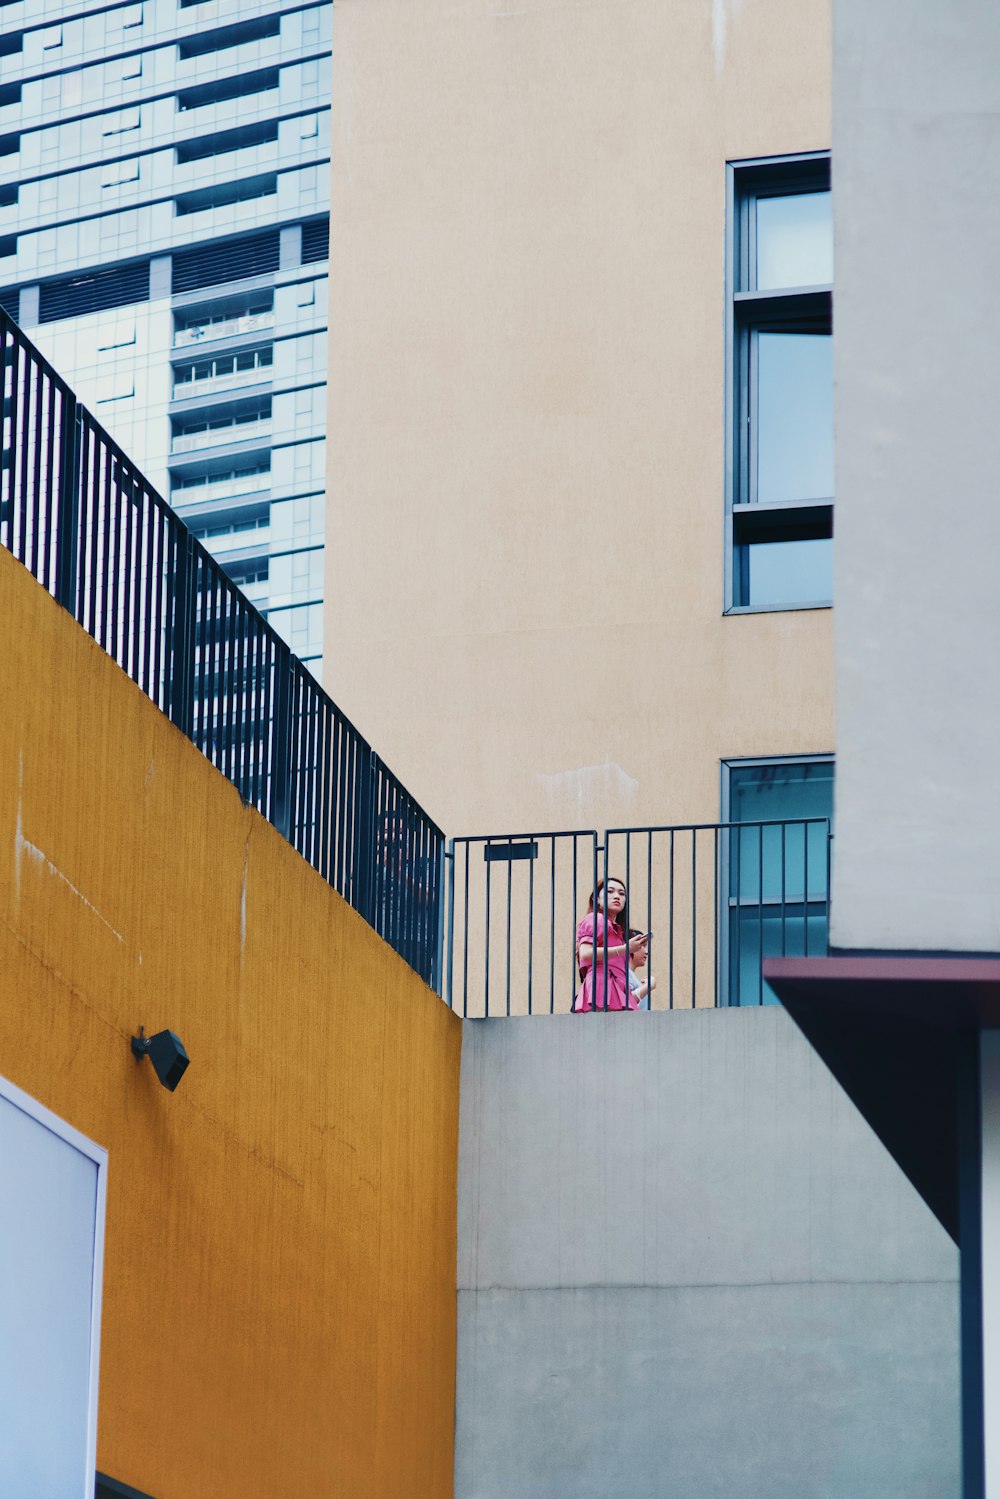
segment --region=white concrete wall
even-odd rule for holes
[[[997,377],[1000,354],[1000,88],[1000,9],[995,0],[838,0],[835,7],[833,176],[835,224],[837,829],[832,937],[840,948],[1000,950],[1000,628]]]
[[[960,1491],[957,1254],[953,1245],[784,1012],[766,1009],[470,1022],[464,1032],[459,1159],[459,1320],[456,1499],[770,1499],[956,1499]]]

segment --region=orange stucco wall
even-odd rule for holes
[[[442,1003],[238,795],[7,553],[0,550],[0,933],[0,1072],[110,1151],[97,1463],[102,1470],[161,1499],[275,1499],[283,1495],[437,1499],[452,1493],[457,1122],[460,1025]],[[178,1031],[193,1060],[177,1092],[170,1096],[130,1053],[129,1038],[140,1026]]]

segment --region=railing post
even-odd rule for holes
[[[354,884],[355,908],[369,924],[374,925],[375,799],[374,788],[376,768],[376,754],[369,748],[364,756],[359,779],[356,834]]]
[[[185,528],[179,527],[173,583],[173,612],[171,625],[170,674],[170,719],[188,738],[193,738],[193,693],[195,626],[194,550],[192,538]]]
[[[442,878],[442,898],[446,894],[448,906],[445,997],[449,1008],[453,1008],[453,980],[454,924],[455,874],[454,839],[449,839],[446,851],[443,852],[443,872],[447,871],[447,882]],[[443,919],[439,924],[442,942],[444,938]],[[442,973],[442,964],[439,956],[439,977]]]
[[[77,400],[70,390],[63,389],[61,406],[62,416],[59,440],[59,478],[56,499],[55,599],[76,618],[78,563],[80,548],[79,524],[80,510],[80,419]]]
[[[291,692],[291,652],[282,641],[277,650],[275,660],[275,692],[271,742],[272,818],[273,825],[282,836],[291,841],[291,756],[292,734]]]

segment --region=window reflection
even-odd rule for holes
[[[757,503],[774,503],[833,497],[833,380],[831,336],[824,333],[760,333],[757,337]]]
[[[831,538],[818,539],[752,543],[745,547],[748,575],[746,604],[757,607],[828,603],[833,597],[833,546]]]
[[[828,285],[833,281],[833,247],[831,193],[827,192],[761,197],[756,200],[756,285],[759,290],[791,287]]]

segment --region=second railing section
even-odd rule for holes
[[[765,956],[821,956],[827,953],[832,836],[827,818],[642,827],[508,834],[452,839],[447,856],[446,998],[453,1009],[468,1019],[618,1008],[627,962],[642,1008],[671,1009],[775,1003],[760,970]],[[625,890],[625,904],[614,925],[597,920],[596,941],[586,941],[592,926],[580,925],[604,914],[604,881],[617,882]],[[616,948],[631,936],[648,935],[629,959]],[[587,994],[581,992],[588,967],[594,966]]]

